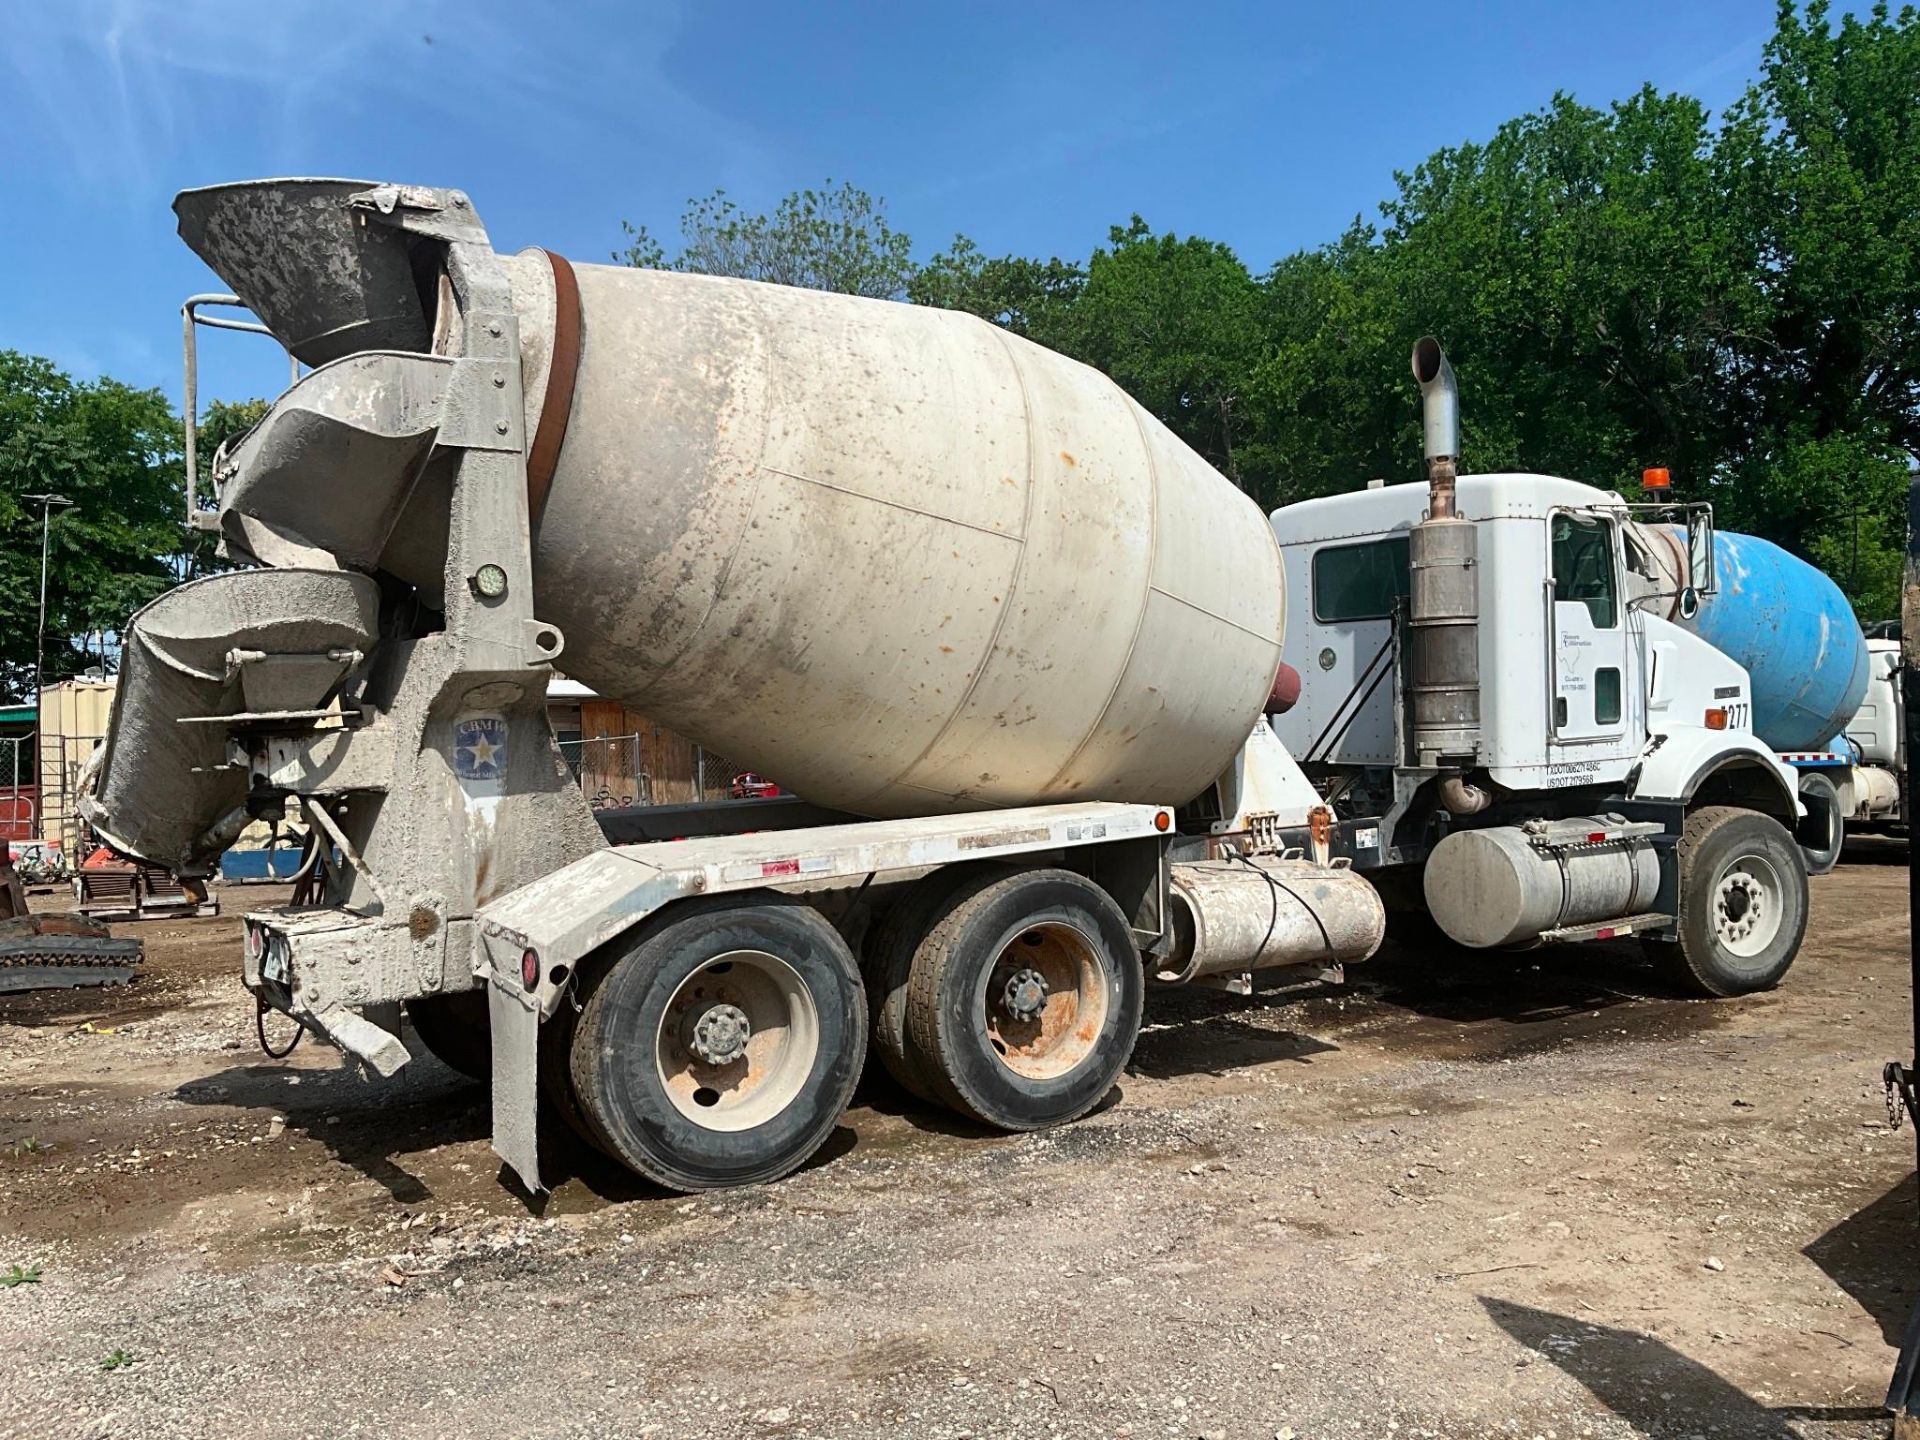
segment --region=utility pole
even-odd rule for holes
[[[1906,753],[1911,757],[1920,746],[1920,474],[1909,481],[1907,554],[1903,576],[1901,616],[1903,722]],[[1903,1114],[1916,1128],[1916,1162],[1920,1164],[1920,1114],[1914,1087],[1920,1071],[1920,868],[1909,867],[1909,956],[1913,1033],[1913,1065],[1897,1059],[1886,1064],[1882,1075],[1888,1094],[1888,1120],[1895,1126]],[[1892,1440],[1920,1440],[1920,1304],[1916,1304],[1910,1316],[1884,1407],[1892,1416]],[[1902,779],[1903,814],[1911,816],[1920,785],[1916,785],[1910,765]]]
[[[42,505],[42,557],[39,599],[39,615],[36,636],[36,656],[34,702],[36,711],[36,733],[40,731],[39,710],[44,682],[44,639],[46,620],[50,530],[50,516],[53,509],[71,507],[76,503],[56,493],[27,495],[22,498]]]

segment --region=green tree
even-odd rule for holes
[[[1108,246],[1094,251],[1070,309],[1049,330],[1061,348],[1106,372],[1147,409],[1207,459],[1240,484],[1257,467],[1260,457],[1247,453],[1248,428],[1242,414],[1242,389],[1263,348],[1258,286],[1229,247],[1195,237],[1157,234],[1136,214],[1128,226],[1111,228]]]
[[[1245,389],[1255,442],[1270,445],[1281,498],[1346,488],[1371,475],[1417,475],[1417,430],[1404,358],[1414,338],[1430,330],[1446,341],[1462,380],[1468,469],[1542,469],[1632,491],[1643,465],[1666,464],[1683,494],[1712,500],[1722,524],[1766,535],[1824,565],[1867,617],[1892,613],[1906,479],[1920,452],[1920,94],[1920,15],[1912,9],[1831,23],[1825,4],[1783,5],[1761,76],[1717,126],[1694,99],[1647,90],[1601,111],[1560,96],[1543,110],[1503,125],[1488,142],[1443,149],[1398,182],[1377,230],[1358,224],[1336,244],[1282,260],[1265,278],[1267,349]]]
[[[1920,460],[1920,176],[1920,10],[1877,5],[1865,19],[1849,15],[1834,26],[1826,0],[1817,0],[1801,13],[1783,2],[1759,79],[1731,113],[1715,158],[1720,185],[1755,235],[1753,285],[1764,322],[1736,336],[1727,373],[1733,399],[1720,492],[1728,515],[1820,561],[1848,590],[1866,618],[1895,615],[1907,477]]]
[[[916,303],[972,313],[1043,344],[1059,344],[1064,337],[1064,322],[1085,286],[1086,274],[1082,266],[1056,258],[1043,261],[1015,256],[987,257],[971,239],[958,234],[950,246],[918,269],[907,285],[907,298]]]
[[[910,237],[890,228],[883,202],[845,182],[836,188],[829,179],[826,189],[797,191],[782,199],[770,214],[746,213],[721,191],[690,201],[680,220],[681,246],[671,256],[645,226],[621,222],[629,243],[612,258],[632,266],[728,276],[882,299],[903,299],[915,272]]]
[[[25,497],[53,492],[74,503],[53,511],[48,529],[47,677],[54,680],[75,672],[88,662],[88,636],[115,634],[128,615],[177,581],[184,567],[178,421],[158,390],[136,390],[111,379],[78,383],[45,359],[0,350],[0,608],[12,621],[0,630],[0,685],[16,697],[31,691],[41,566],[41,506]]]
[[[48,521],[48,594],[45,674],[51,682],[116,658],[118,636],[130,614],[176,583],[225,568],[214,535],[187,532],[183,520],[181,422],[159,390],[136,389],[113,380],[77,381],[44,358],[0,350],[0,610],[13,620],[0,631],[0,693],[22,697],[31,693],[39,599],[42,506],[31,495],[56,494],[74,503],[51,511]],[[201,422],[202,456],[255,423],[266,410],[266,401],[212,403]]]
[[[1431,330],[1447,343],[1466,392],[1466,463],[1475,470],[1526,468],[1559,472],[1605,485],[1630,486],[1644,464],[1663,462],[1683,476],[1708,466],[1717,444],[1711,412],[1723,332],[1740,299],[1722,280],[1752,273],[1737,255],[1743,237],[1717,213],[1707,165],[1707,117],[1695,101],[1646,90],[1604,112],[1558,96],[1544,111],[1503,125],[1489,142],[1441,150],[1399,181],[1379,235],[1358,230],[1311,260],[1284,262],[1268,280],[1276,299],[1327,327],[1289,338],[1267,379],[1277,387],[1273,420],[1284,435],[1296,413],[1312,428],[1338,423],[1370,473],[1410,474],[1419,456],[1406,357],[1416,336]],[[1312,434],[1286,438],[1288,452],[1339,451],[1342,441]]]
[[[1374,229],[1357,219],[1337,242],[1322,249],[1297,253],[1275,264],[1262,281],[1263,312],[1268,344],[1247,380],[1244,413],[1265,452],[1271,483],[1258,496],[1268,507],[1351,488],[1369,478],[1412,479],[1410,468],[1418,454],[1417,428],[1409,410],[1405,356],[1398,356],[1404,324],[1389,301],[1388,264]]]

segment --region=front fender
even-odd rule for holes
[[[1758,785],[1770,799],[1776,798],[1782,811],[1797,820],[1805,813],[1798,797],[1797,773],[1748,732],[1680,730],[1655,739],[1634,775],[1631,798],[1690,801],[1711,778],[1735,772],[1740,780]]]

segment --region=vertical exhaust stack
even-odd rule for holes
[[[1412,355],[1412,370],[1422,393],[1424,455],[1430,489],[1429,516],[1433,519],[1455,519],[1455,483],[1460,447],[1458,386],[1451,366],[1437,339],[1428,335],[1417,342]]]
[[[1475,524],[1456,515],[1455,485],[1460,447],[1458,387],[1440,342],[1429,335],[1415,344],[1411,366],[1422,393],[1424,449],[1429,487],[1428,516],[1410,535],[1410,602],[1406,673],[1412,713],[1413,764],[1422,767],[1459,769],[1476,764],[1480,743],[1478,652],[1477,535]]]

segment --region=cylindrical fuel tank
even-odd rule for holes
[[[1673,619],[1745,667],[1751,679],[1754,733],[1778,752],[1823,748],[1843,731],[1865,697],[1868,679],[1867,647],[1859,624],[1841,590],[1823,571],[1767,540],[1735,532],[1717,531],[1714,540],[1715,587],[1691,619],[1675,613]],[[1684,555],[1686,532],[1669,530]]]
[[[1514,825],[1455,831],[1441,840],[1427,860],[1423,881],[1428,910],[1441,929],[1460,945],[1481,948],[1526,942],[1553,928],[1597,923],[1649,911],[1658,896],[1661,868],[1652,846],[1643,838],[1582,845],[1580,834],[1619,829],[1619,818],[1602,816],[1539,825],[1532,831]]]
[[[1173,949],[1156,967],[1154,978],[1162,983],[1179,984],[1206,977],[1316,962],[1329,964],[1366,959],[1377,950],[1385,935],[1385,912],[1379,892],[1358,872],[1297,860],[1257,857],[1176,863],[1169,870]]]
[[[1080,798],[1183,803],[1228,766],[1272,691],[1283,632],[1281,556],[1258,507],[1098,372],[964,314],[744,281],[606,266],[577,265],[582,340],[569,422],[533,543],[537,614],[566,633],[565,671],[597,690],[823,804],[878,817]],[[556,312],[549,260],[531,251],[510,261],[530,398],[542,395]]]

